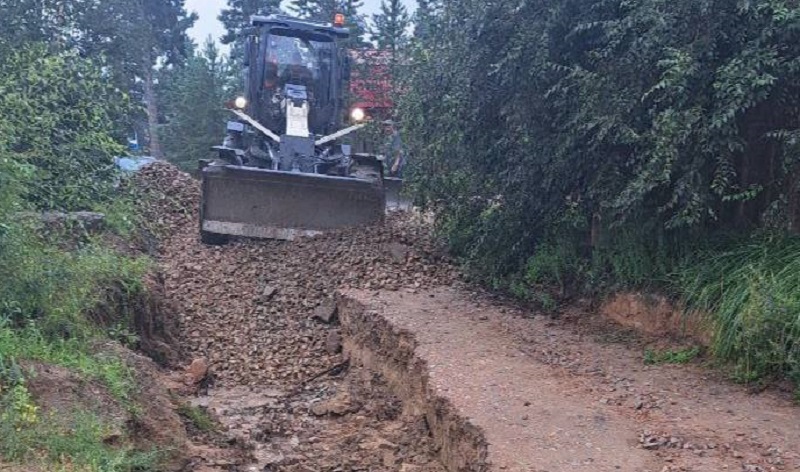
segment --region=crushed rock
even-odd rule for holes
[[[206,377],[207,395],[202,401],[234,438],[252,444],[254,464],[226,465],[227,470],[269,470],[278,471],[323,470],[406,470],[438,472],[442,470],[422,419],[400,417],[401,408],[379,376],[354,371],[319,375],[342,363],[341,336],[335,314],[334,293],[341,288],[397,291],[452,284],[458,276],[414,214],[394,214],[381,226],[347,229],[293,242],[269,240],[235,240],[223,247],[206,246],[199,241],[197,208],[200,200],[199,182],[169,164],[157,163],[141,170],[134,182],[145,196],[142,203],[143,217],[161,237],[158,251],[167,297],[179,322],[180,349],[187,360],[204,360],[190,380]],[[283,392],[281,397],[258,401],[242,392],[266,390]]]

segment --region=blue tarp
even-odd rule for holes
[[[127,157],[118,157],[114,159],[116,164],[123,172],[136,172],[145,166],[156,162],[155,158],[148,156],[131,156]]]

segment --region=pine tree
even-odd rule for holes
[[[223,44],[240,43],[243,28],[248,26],[251,16],[256,15],[266,15],[280,12],[280,8],[281,0],[227,0],[228,8],[224,9],[218,18],[224,25],[226,29],[226,33],[222,40]]]
[[[379,48],[390,52],[393,63],[398,52],[408,40],[408,29],[410,25],[410,20],[408,12],[405,6],[400,0],[382,0],[381,5],[381,13],[373,15],[374,28],[371,32],[371,39],[377,43]]]
[[[365,45],[364,36],[366,32],[366,23],[364,15],[360,14],[359,11],[363,6],[363,0],[294,0],[290,8],[298,17],[320,22],[331,23],[337,13],[345,14],[345,26],[351,30],[351,37],[348,43],[348,47],[360,47]]]
[[[201,52],[193,52],[184,66],[165,72],[163,79],[163,106],[166,123],[161,130],[167,159],[186,170],[192,170],[196,168],[197,159],[209,155],[212,146],[220,142],[224,133],[226,114],[222,103],[231,95],[231,70],[225,57],[221,55],[213,39],[209,37]]]
[[[132,63],[136,65],[136,69],[142,84],[143,99],[146,105],[150,153],[159,159],[163,157],[159,136],[159,111],[156,84],[156,64],[160,62],[165,65],[173,65],[182,63],[186,56],[185,46],[188,42],[187,30],[196,22],[196,15],[188,15],[184,7],[184,0],[141,0],[127,3],[132,7],[130,20],[131,34],[127,37]]]
[[[161,155],[157,131],[159,116],[156,92],[157,72],[156,65],[167,66],[181,63],[186,57],[185,45],[188,39],[186,32],[194,23],[196,16],[187,14],[183,0],[0,0],[0,39],[5,39],[12,45],[27,41],[39,41],[47,43],[51,49],[76,51],[85,57],[103,57],[108,66],[107,72],[119,88],[130,92],[136,99],[140,98],[146,105],[147,127],[152,155]]]
[[[438,11],[441,7],[441,0],[417,0],[418,4],[417,9],[413,15],[414,33],[415,38],[423,40],[430,38],[434,26],[433,24]]]

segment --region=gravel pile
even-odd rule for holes
[[[143,202],[146,221],[162,229],[158,251],[166,296],[180,322],[180,348],[187,359],[202,359],[209,367],[210,396],[203,400],[234,436],[254,445],[259,470],[395,470],[431,472],[440,470],[424,426],[418,419],[398,417],[399,407],[380,379],[361,372],[342,370],[338,375],[318,375],[342,363],[340,331],[336,323],[333,300],[338,288],[415,291],[420,288],[452,283],[458,277],[416,217],[404,213],[393,216],[382,226],[343,230],[300,241],[236,240],[221,247],[205,246],[199,241],[197,217],[200,183],[170,165],[156,164],[142,171],[135,182],[147,197]],[[265,388],[278,396],[265,404]]]
[[[225,385],[239,385],[268,381],[301,381],[337,363],[336,347],[329,345],[336,327],[318,320],[329,316],[335,291],[343,287],[388,290],[412,290],[424,286],[450,284],[455,278],[455,274],[434,243],[410,216],[394,216],[383,226],[344,230],[294,242],[241,240],[219,247],[202,245],[198,238],[196,209],[199,198],[199,182],[170,165],[158,164],[146,168],[137,179],[150,198],[146,208],[148,220],[170,228],[169,236],[161,242],[162,264],[168,296],[179,308],[184,352],[191,357],[204,357],[209,360],[215,379]]]
[[[196,213],[197,205],[200,199],[200,190],[199,183],[188,174],[182,172],[173,165],[162,162],[156,162],[138,170],[133,179],[133,183],[143,196],[139,201],[140,211],[147,225],[167,234],[171,234],[176,229],[192,221],[196,221]]]

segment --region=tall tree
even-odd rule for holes
[[[373,15],[373,20],[374,26],[371,32],[371,39],[377,43],[379,48],[390,52],[394,63],[399,49],[403,47],[408,39],[408,29],[410,25],[410,18],[407,9],[400,0],[382,0],[381,5],[381,13]]]
[[[294,12],[299,16],[310,20],[331,23],[338,12],[345,16],[345,26],[349,28],[351,32],[351,37],[348,43],[351,47],[359,47],[365,45],[364,38],[366,30],[366,21],[364,15],[358,13],[363,6],[363,0],[294,0],[290,8]]]
[[[141,75],[143,98],[147,111],[150,151],[153,156],[159,158],[163,157],[158,131],[159,115],[158,99],[156,89],[156,64],[172,65],[181,63],[186,57],[185,45],[189,42],[186,32],[194,23],[196,16],[187,14],[184,5],[184,0],[139,0],[128,3],[132,7],[130,22],[131,34],[128,38],[138,38],[130,46],[131,60]]]
[[[414,37],[418,39],[427,39],[434,28],[433,25],[437,11],[441,6],[441,0],[417,0],[417,8],[413,16],[414,32]]]
[[[151,152],[157,156],[161,155],[157,132],[158,120],[158,105],[156,93],[156,66],[168,66],[181,62],[185,56],[186,32],[194,23],[196,16],[187,14],[183,0],[0,0],[0,37],[13,45],[28,41],[48,43],[50,49],[78,51],[84,57],[104,57],[107,64],[106,71],[121,89],[130,90],[135,97],[141,97],[146,107]]]
[[[228,7],[221,12],[219,19],[225,27],[226,33],[221,40],[225,44],[238,43],[241,37],[243,28],[248,26],[251,16],[256,15],[266,15],[280,12],[280,8],[281,0],[227,0]]]
[[[195,169],[197,158],[209,153],[211,146],[220,142],[223,133],[226,116],[223,103],[229,95],[231,71],[225,57],[221,55],[214,41],[209,36],[201,52],[192,54],[184,66],[165,72],[163,79],[163,106],[166,123],[162,129],[166,154],[170,161],[187,170]]]

